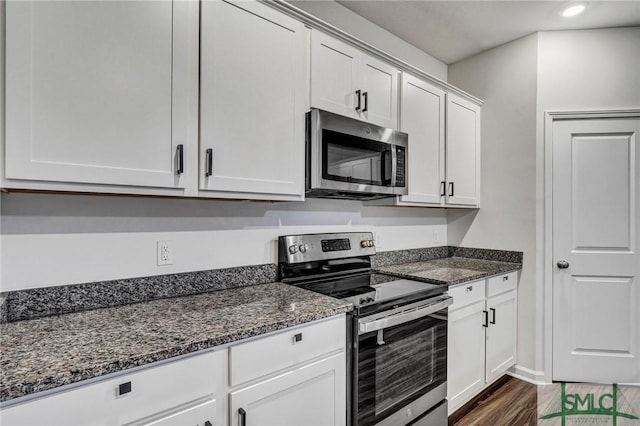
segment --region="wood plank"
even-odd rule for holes
[[[483,425],[502,426],[514,426],[536,425],[537,419],[537,386],[509,376],[505,376],[492,385],[488,389],[455,412],[449,418],[448,426],[479,426]]]

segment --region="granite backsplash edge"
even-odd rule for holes
[[[0,293],[0,322],[10,322],[101,308],[111,307],[161,299],[185,296],[226,289],[276,282],[276,264],[264,264],[173,274],[47,287],[6,292]]]
[[[395,251],[379,252],[372,258],[372,267],[380,267],[406,263],[419,262],[450,257],[459,257],[522,264],[523,258],[523,252],[502,250],[448,246],[439,246],[439,247],[399,250]]]
[[[32,319],[61,314],[123,305],[167,298],[178,297],[232,288],[269,283],[277,281],[277,264],[263,264],[202,271],[66,285],[4,292],[0,293],[0,323]],[[448,246],[378,252],[372,259],[372,266],[377,267],[430,260],[448,257],[461,257],[517,263],[522,263],[523,252]]]

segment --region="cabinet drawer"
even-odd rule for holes
[[[453,304],[449,306],[449,311],[452,311],[470,304],[485,299],[485,279],[481,280],[465,283],[449,288],[448,293],[453,299]]]
[[[96,383],[86,385],[6,408],[2,410],[2,424],[10,425],[75,426],[125,424],[166,411],[216,393],[216,378],[223,374],[226,361],[226,351],[208,353],[149,368]],[[118,396],[120,388],[123,394]]]
[[[230,347],[230,384],[234,386],[295,365],[338,350],[344,350],[346,339],[346,329],[345,316],[336,318],[293,330],[286,330],[277,334],[234,346]]]
[[[487,279],[487,297],[502,293],[517,288],[517,271],[515,271],[510,273],[503,275],[492,277]]]

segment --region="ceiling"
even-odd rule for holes
[[[559,12],[576,1],[522,1],[508,0],[498,1],[476,0],[456,0],[442,1],[420,0],[338,0],[340,4],[445,63],[450,64],[480,52],[538,31],[576,29],[585,29],[630,26],[640,25],[640,0],[616,1],[588,1],[585,12],[572,18],[563,18]]]

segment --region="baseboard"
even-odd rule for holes
[[[545,380],[545,375],[543,371],[537,371],[524,367],[520,365],[515,365],[508,370],[507,374],[513,377],[527,382],[533,384],[537,385],[541,385],[548,384]]]

